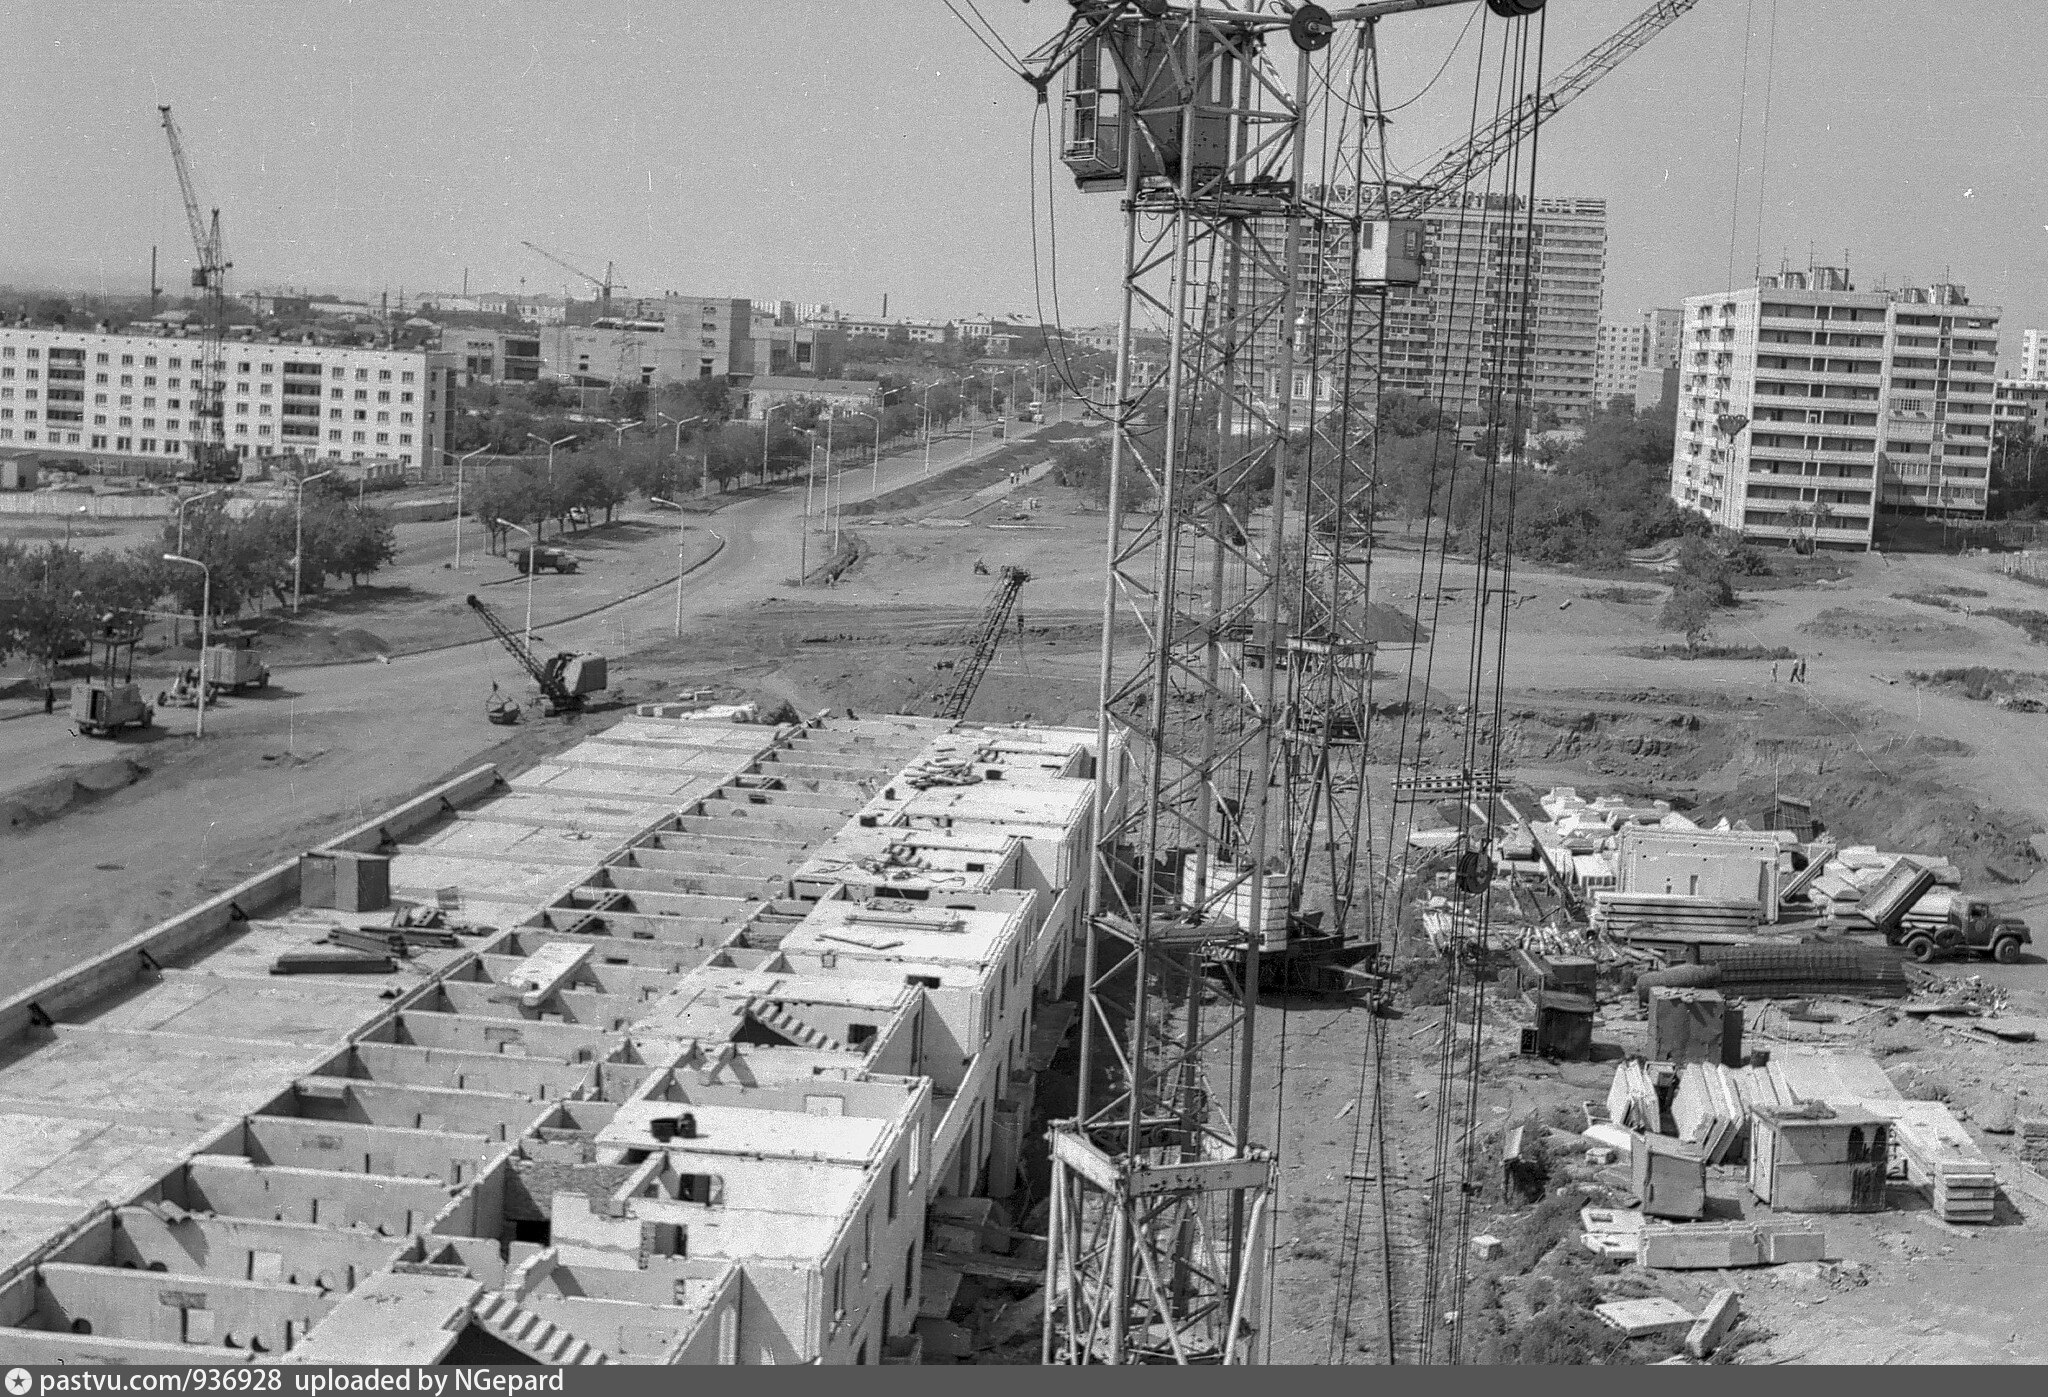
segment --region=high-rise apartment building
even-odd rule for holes
[[[1678,362],[1684,313],[1679,308],[1658,308],[1642,312],[1642,317],[1645,339],[1643,367],[1658,369],[1676,368]]]
[[[1549,407],[1566,423],[1581,421],[1595,400],[1595,373],[1605,261],[1606,201],[1574,198],[1538,199],[1533,209],[1519,196],[1473,194],[1422,211],[1424,274],[1419,285],[1390,289],[1379,388],[1427,398],[1476,434],[1498,390],[1512,400],[1526,347],[1526,387],[1536,407]],[[1330,286],[1347,286],[1352,261],[1349,229],[1336,222],[1304,234],[1301,305],[1330,305]],[[1371,394],[1378,335],[1372,334],[1353,358],[1353,392]],[[1336,371],[1324,374],[1314,386],[1318,412],[1333,396]],[[1255,296],[1270,295],[1271,279],[1256,265],[1246,269]],[[1310,392],[1307,373],[1297,370],[1289,390],[1297,400]],[[1258,362],[1271,363],[1273,329],[1262,332]],[[1528,316],[1520,292],[1525,250],[1529,259]],[[1348,193],[1331,189],[1323,195],[1336,208],[1349,204]],[[1258,390],[1277,398],[1283,387],[1270,377]],[[1341,361],[1341,350],[1326,344],[1324,352]]]
[[[454,425],[454,372],[449,362],[425,352],[279,342],[228,341],[212,366],[220,387],[226,443],[244,458],[289,454],[345,461],[386,460],[412,469],[435,463]],[[197,338],[26,328],[0,328],[0,446],[36,448],[90,457],[138,459],[161,470],[191,456],[191,443],[200,435],[196,397],[208,342]]]
[[[1636,375],[1646,362],[1647,332],[1645,323],[1603,320],[1599,324],[1594,366],[1594,404],[1601,407],[1617,396],[1633,397],[1636,390]]]
[[[2019,380],[2027,382],[2048,382],[2048,335],[2039,329],[2029,328],[2021,334],[2021,359],[2017,376]]]
[[[1981,518],[1987,507],[1999,309],[1969,304],[1964,288],[1953,283],[1891,291],[1856,291],[1842,268],[1821,268],[1766,277],[1754,288],[1689,298],[1685,303],[1680,395],[1671,489],[1674,500],[1748,536],[1869,548],[1879,514]]]

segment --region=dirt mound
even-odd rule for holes
[[[121,757],[76,768],[0,795],[0,825],[10,830],[19,830],[57,818],[69,810],[101,796],[134,784],[147,774],[149,769],[131,758]]]
[[[2020,694],[2036,695],[2048,691],[2048,674],[1975,666],[1929,672],[1909,671],[1905,677],[1916,686],[1979,701],[1984,701]]]
[[[1869,611],[1835,608],[1823,612],[1799,628],[1801,633],[1825,639],[1853,640],[1874,645],[1916,648],[1967,648],[1976,644],[1978,637],[1967,628],[1949,622],[1905,612],[1876,610]]]

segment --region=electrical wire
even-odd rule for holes
[[[1761,271],[1761,247],[1763,236],[1768,167],[1770,126],[1775,75],[1775,61],[1778,0],[1771,0],[1764,100],[1762,117],[1756,209],[1755,267],[1760,277]]]
[[[1003,66],[1010,71],[1029,80],[1031,76],[1028,70],[1011,55],[1007,56],[989,41],[955,6],[951,0],[940,0],[946,7],[988,52]],[[997,40],[1001,43],[1001,37],[998,33]],[[967,0],[971,8],[972,0]]]
[[[1751,50],[1753,42],[1753,14],[1755,0],[1746,0],[1743,59],[1741,71],[1737,138],[1734,148],[1734,162],[1731,175],[1730,225],[1726,277],[1727,289],[1732,291],[1735,285],[1734,271],[1741,188],[1743,143],[1747,120],[1747,100]]]

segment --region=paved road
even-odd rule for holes
[[[371,717],[376,730],[398,728],[473,747],[485,739],[471,730],[493,682],[517,693],[528,684],[512,657],[487,637],[438,652],[367,663],[277,669],[270,693],[230,698],[207,714],[208,737],[259,736],[298,748],[326,746],[336,753],[352,748],[348,738],[328,726],[348,714]],[[749,493],[711,514],[691,516],[692,526],[724,540],[717,556],[685,577],[682,589],[684,620],[701,611],[749,605],[771,595],[789,595],[783,583],[796,575],[804,552],[814,567],[829,548],[821,519],[814,519],[809,549],[803,548],[804,489],[799,485]],[[159,711],[157,732],[126,734],[116,743],[74,736],[62,704],[56,717],[43,717],[39,704],[16,702],[0,705],[0,768],[10,789],[130,750],[148,748],[192,733],[197,715],[187,708]],[[675,633],[676,588],[666,585],[565,625],[550,619],[545,600],[535,622],[536,645],[617,653]],[[925,455],[921,446],[900,456],[883,456],[878,475],[867,467],[843,468],[831,486],[835,502],[854,504],[922,478]],[[435,569],[452,550],[452,525],[436,525],[449,531],[438,549],[430,539],[408,549],[400,564]],[[965,434],[933,442],[932,471],[938,473],[970,459]],[[356,755],[374,762],[391,755],[375,733]],[[983,430],[973,441],[972,459],[981,459],[997,447]],[[501,612],[515,626],[522,621],[516,602],[507,602]],[[427,751],[406,744],[407,760],[427,760]],[[656,510],[646,516],[666,524],[676,516]],[[1023,439],[1036,430],[1017,423],[1012,429]],[[481,533],[466,531],[481,551]],[[822,510],[822,487],[813,502]]]

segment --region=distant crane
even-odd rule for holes
[[[203,216],[180,134],[168,105],[159,107],[182,195],[196,256],[190,284],[202,293],[205,319],[201,340],[203,357],[196,362],[188,414],[195,424],[191,437],[193,475],[201,481],[239,478],[239,466],[225,439],[224,415],[225,369],[224,347],[227,333],[226,274],[233,266],[226,256],[218,207],[212,209],[210,223]]]
[[[475,612],[499,642],[514,657],[538,687],[546,716],[584,711],[588,694],[602,691],[608,683],[608,664],[603,656],[586,652],[561,652],[543,661],[535,656],[517,633],[508,627],[474,594],[466,596],[466,604]],[[504,722],[496,710],[488,710],[492,722]]]
[[[523,245],[549,261],[596,287],[599,292],[599,317],[609,317],[612,313],[612,294],[615,289],[626,289],[614,280],[614,263],[607,261],[604,277],[599,278],[571,264],[561,257],[529,241],[521,240]]]
[[[952,683],[936,700],[933,716],[956,720],[964,717],[994,656],[1022,585],[1029,580],[1029,573],[1021,567],[1005,566],[1001,570],[995,587],[987,602],[964,654],[955,663]]]

